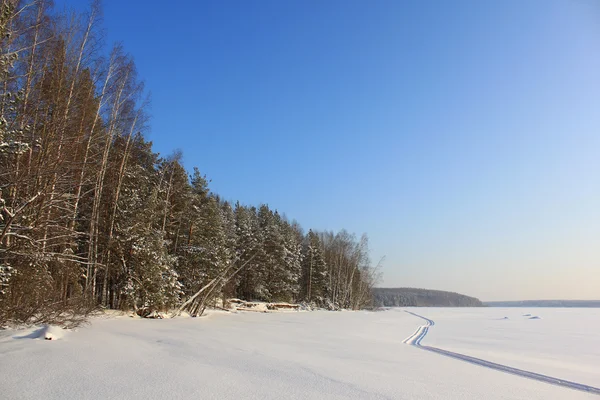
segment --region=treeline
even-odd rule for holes
[[[452,292],[412,288],[373,288],[373,296],[375,305],[379,307],[407,307],[411,306],[416,307],[479,307],[483,306],[482,302],[476,298]]]
[[[207,179],[196,168],[190,177],[182,165],[180,153],[163,159],[143,137],[147,122],[147,102],[133,60],[118,44],[105,58],[99,32],[100,8],[95,2],[87,15],[52,12],[50,1],[1,1],[0,17],[0,322],[60,320],[83,314],[98,306],[149,311],[177,308],[200,314],[208,301],[219,296],[271,301],[303,301],[331,308],[361,308],[372,303],[371,291],[375,277],[368,258],[368,242],[365,235],[359,240],[347,232],[307,232],[266,205],[255,207],[228,203],[209,191]]]

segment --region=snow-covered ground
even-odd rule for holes
[[[430,331],[421,344],[436,347],[513,367],[593,386],[600,387],[600,309],[538,308],[492,308],[474,309],[429,309],[423,312],[416,309],[412,310],[435,321],[436,325]]]
[[[310,312],[214,314],[196,319],[187,318],[148,320],[125,317],[95,318],[92,323],[73,332],[51,332],[57,340],[35,339],[43,332],[23,331],[0,331],[0,398],[6,399],[353,399],[596,399],[600,396],[504,372],[420,348],[414,340],[402,343],[428,322],[399,308],[383,312]],[[529,371],[596,387],[600,386],[600,334],[600,310],[522,309],[449,309],[419,308],[408,310],[429,319],[436,324],[418,332],[421,346],[430,346]],[[524,317],[528,313],[541,319]]]

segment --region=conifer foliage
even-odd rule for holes
[[[193,303],[198,315],[207,303],[221,296],[252,300],[304,302],[331,308],[360,308],[370,305],[375,273],[369,262],[366,238],[358,240],[346,232],[307,232],[264,204],[256,207],[227,203],[209,189],[207,179],[196,168],[190,176],[181,164],[181,153],[162,159],[144,138],[148,104],[132,58],[116,45],[104,58],[99,33],[100,5],[95,1],[86,15],[56,14],[49,0],[1,0],[0,11],[0,322],[74,322],[96,307],[137,310],[142,316],[158,310],[176,309],[207,287],[200,302]]]

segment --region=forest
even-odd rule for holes
[[[406,307],[410,306],[419,307],[480,307],[484,305],[479,299],[461,294],[452,292],[425,289],[411,288],[373,288],[374,304],[379,307]]]
[[[359,309],[372,305],[372,289],[378,276],[370,260],[367,235],[359,238],[348,232],[306,230],[266,204],[253,206],[225,200],[209,189],[210,180],[197,169],[185,169],[180,152],[165,157],[156,153],[144,134],[148,132],[150,103],[132,56],[119,43],[110,49],[104,44],[100,2],[93,2],[86,14],[55,10],[50,0],[2,0],[0,12],[0,325],[12,323],[76,323],[97,309],[133,310],[142,315],[158,310],[178,310],[199,316],[214,299],[236,297],[248,300],[302,302],[330,309]]]

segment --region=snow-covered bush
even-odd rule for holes
[[[12,274],[13,274],[14,270],[11,266],[7,265],[0,265],[0,296],[2,296],[6,294],[8,289],[9,282]]]

